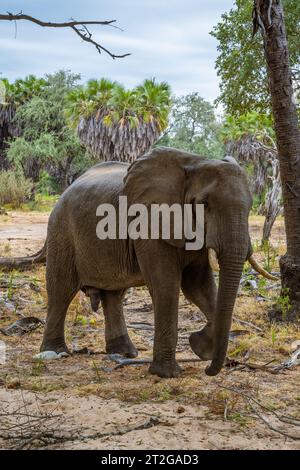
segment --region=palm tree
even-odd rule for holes
[[[226,153],[235,157],[243,166],[251,168],[252,172],[251,180],[252,192],[260,198],[260,204],[258,209],[258,213],[264,215],[265,219],[263,228],[262,243],[268,241],[270,237],[272,228],[276,219],[282,208],[282,194],[278,161],[278,153],[276,144],[271,136],[266,132],[258,132],[252,135],[246,134],[237,139],[233,139],[226,142]]]
[[[161,134],[167,126],[171,101],[169,85],[163,82],[157,84],[154,79],[144,81],[143,84],[131,90],[126,89],[118,83],[104,79],[89,81],[86,87],[75,90],[69,96],[67,114],[72,125],[76,127],[78,135],[81,141],[96,158],[106,161],[113,160],[132,162],[148,150],[159,138]]]

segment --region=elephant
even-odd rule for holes
[[[249,234],[248,221],[252,200],[245,172],[232,157],[226,157],[222,160],[204,158],[196,154],[170,148],[159,147],[151,150],[131,164],[116,162],[99,163],[84,173],[64,192],[50,215],[45,246],[30,262],[46,259],[46,282],[48,298],[48,310],[41,351],[68,352],[64,334],[65,317],[71,301],[80,289],[90,296],[93,309],[97,309],[101,299],[105,320],[105,340],[107,353],[118,353],[128,357],[136,357],[138,353],[129,336],[123,314],[122,300],[127,288],[146,285],[151,295],[154,309],[155,327],[152,362],[148,372],[167,378],[178,376],[181,370],[175,356],[177,342],[179,294],[181,289],[187,299],[196,305],[205,315],[207,322],[202,330],[191,333],[189,340],[192,351],[204,361],[211,361],[204,371],[210,376],[217,375],[222,368],[226,357],[231,320],[244,263],[248,259],[259,272],[269,278],[274,278],[255,262]],[[118,210],[119,195],[127,196],[129,204],[140,203],[147,205],[155,204],[204,204],[204,246],[198,250],[186,250],[184,236],[176,240],[171,234],[169,239],[99,239],[96,234],[97,218],[96,212],[98,205],[110,203]],[[213,270],[219,270],[219,286],[216,285]]]

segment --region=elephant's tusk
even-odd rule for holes
[[[276,281],[279,279],[268,272],[257,262],[253,256],[252,254],[248,259],[249,262],[256,271],[266,278],[270,280]],[[209,248],[208,253],[209,263],[212,270],[219,273],[220,269],[218,259],[215,250],[211,248]]]
[[[218,272],[220,271],[220,269],[218,261],[217,255],[214,249],[210,248],[208,250],[208,257],[210,266],[213,271]]]
[[[266,278],[271,280],[276,281],[279,279],[268,272],[254,259],[253,255],[252,254],[248,259],[248,261],[256,271]]]

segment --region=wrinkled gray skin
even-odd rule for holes
[[[201,359],[213,361],[206,370],[207,375],[216,375],[222,368],[226,354],[232,314],[244,262],[251,252],[250,240],[248,232],[248,216],[252,201],[244,172],[234,161],[206,160],[202,157],[172,149],[160,148],[154,150],[131,165],[115,162],[100,164],[90,169],[66,190],[54,209],[49,220],[47,240],[47,273],[48,315],[41,350],[67,351],[64,336],[64,323],[69,304],[80,289],[90,293],[95,305],[101,297],[105,318],[105,331],[106,349],[108,353],[120,353],[128,357],[136,357],[137,351],[129,338],[123,314],[122,299],[127,287],[147,285],[153,300],[155,316],[155,330],[153,358],[149,371],[162,377],[176,377],[181,370],[174,356],[177,342],[178,302],[180,289],[206,316],[207,324],[202,330],[190,334],[190,346]],[[112,203],[117,207],[119,195],[127,195],[129,204],[136,203],[205,203],[205,246],[199,251],[185,251],[185,240],[99,240],[96,235],[96,226],[100,219],[96,215],[96,207],[102,203]],[[208,248],[213,248],[219,256],[220,276],[218,293],[208,259]]]

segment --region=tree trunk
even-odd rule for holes
[[[286,33],[281,0],[254,0],[254,33],[260,28],[263,35],[265,56],[266,60],[275,126],[283,196],[285,225],[287,242],[287,252],[280,260],[280,265],[282,280],[283,295],[289,295],[289,306],[286,319],[295,319],[300,317],[300,190],[300,136],[299,125],[293,88]]]
[[[271,161],[272,169],[272,175],[270,178],[272,181],[272,185],[268,191],[266,196],[264,205],[265,207],[264,214],[265,212],[265,220],[263,230],[262,244],[263,243],[269,240],[272,228],[281,208],[281,189],[280,176],[278,162],[276,157]]]

